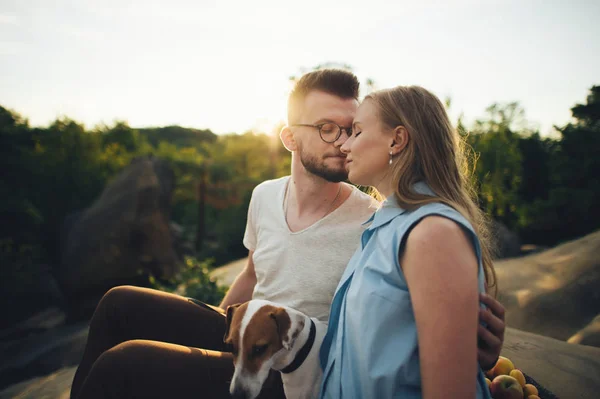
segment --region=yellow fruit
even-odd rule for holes
[[[491,371],[490,371],[492,375],[492,379],[500,375],[509,375],[511,371],[515,368],[514,365],[511,360],[505,357],[501,356],[500,356],[496,364],[492,369]]]
[[[538,391],[536,387],[534,385],[530,384],[525,384],[524,388],[523,386],[524,396],[528,398],[530,396],[536,396],[538,395]]]
[[[491,380],[486,377],[485,380],[487,384],[488,388],[489,389],[492,382],[491,381]]]
[[[523,399],[523,389],[515,378],[507,375],[500,375],[495,377],[490,387],[490,392],[491,396],[495,399]]]
[[[517,369],[513,369],[515,370],[510,371],[509,375],[514,378],[520,383],[521,387],[523,387],[526,385],[526,381],[523,373],[519,370]]]

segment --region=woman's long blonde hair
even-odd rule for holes
[[[470,175],[471,168],[466,150],[466,144],[453,127],[443,104],[434,94],[419,86],[399,86],[391,89],[381,90],[368,95],[364,101],[372,101],[376,106],[383,124],[392,129],[398,126],[404,126],[408,133],[409,139],[407,145],[394,160],[390,168],[392,181],[396,182],[395,195],[400,206],[406,209],[411,209],[431,202],[441,202],[453,208],[470,222],[479,238],[486,283],[489,288],[496,286],[496,278],[492,262],[492,249],[487,217],[477,205],[477,196]],[[414,192],[411,187],[420,180],[427,183],[436,196],[432,197]]]

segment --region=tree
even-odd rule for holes
[[[574,122],[568,124],[562,128],[558,128],[561,135],[560,143],[552,163],[553,169],[554,186],[550,192],[549,204],[560,220],[561,226],[556,230],[557,238],[561,240],[586,234],[600,227],[600,210],[598,206],[600,202],[600,86],[592,86],[586,104],[577,104],[571,109]]]
[[[477,180],[480,199],[482,205],[490,216],[497,220],[504,222],[508,227],[513,228],[517,226],[518,220],[517,208],[520,203],[518,194],[521,183],[522,171],[522,156],[519,146],[519,133],[515,132],[511,126],[520,126],[523,115],[523,111],[516,102],[504,105],[494,104],[487,109],[488,118],[476,121],[471,133],[467,137],[467,141],[478,155],[475,167],[475,176]]]

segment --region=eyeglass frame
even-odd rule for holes
[[[319,135],[322,141],[329,144],[334,143],[341,137],[342,130],[346,131],[347,137],[351,136],[353,130],[352,126],[348,127],[343,127],[333,122],[324,122],[320,124],[293,124],[289,127],[308,127],[317,128],[319,131]],[[338,132],[334,140],[328,141],[323,138],[322,131],[322,127],[327,124],[334,125],[338,127]]]

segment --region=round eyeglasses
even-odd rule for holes
[[[325,123],[317,124],[296,124],[290,125],[292,127],[296,126],[317,128],[319,131],[320,137],[324,142],[329,143],[333,143],[339,139],[343,130],[346,132],[347,136],[351,136],[352,132],[352,127],[342,127],[334,123],[330,122]]]

